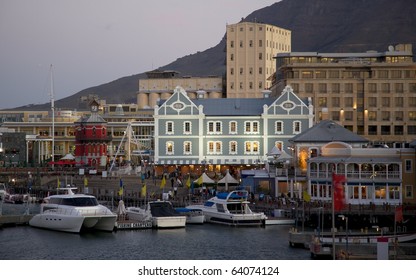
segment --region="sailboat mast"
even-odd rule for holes
[[[54,97],[54,91],[53,72],[53,66],[51,63],[50,68],[50,92],[51,104],[52,122],[52,143],[51,154],[52,162],[54,162],[54,144],[55,126],[55,115],[54,110],[55,112]],[[54,169],[54,164],[52,164],[52,169]]]

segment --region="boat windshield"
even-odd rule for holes
[[[64,205],[81,207],[96,206],[98,205],[98,200],[94,197],[73,197],[69,198],[51,198],[50,202],[49,203],[53,204],[57,204]]]

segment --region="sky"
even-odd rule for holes
[[[211,48],[219,43],[226,31],[226,25],[236,23],[254,11],[274,4],[277,0],[155,0],[149,1],[139,0],[0,0],[0,110],[31,104],[43,104],[51,101],[51,81],[53,85],[53,96],[55,100],[70,96],[84,89],[110,82],[119,78],[149,71],[168,64],[181,57]]]

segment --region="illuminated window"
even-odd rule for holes
[[[229,133],[232,134],[236,134],[237,132],[237,122],[235,121],[231,121],[229,125]]]
[[[174,153],[174,143],[172,141],[168,141],[167,143],[166,141],[166,154],[169,155],[173,155]]]
[[[235,141],[230,141],[229,144],[229,153],[232,154],[237,154],[237,142]]]
[[[246,141],[244,144],[245,149],[244,154],[249,154],[254,155],[252,154],[258,155],[259,153],[259,142],[257,141]]]
[[[220,141],[210,141],[207,143],[208,147],[208,154],[211,155],[215,155],[222,154],[222,142]]]

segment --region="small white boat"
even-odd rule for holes
[[[175,208],[175,210],[182,214],[186,216],[186,223],[189,224],[203,224],[205,221],[205,215],[204,215],[202,210],[198,209],[179,208]]]
[[[23,204],[24,202],[24,196],[19,194],[12,194],[6,193],[3,199],[5,203],[14,204]]]
[[[88,230],[113,231],[116,223],[117,215],[113,213],[106,207],[98,203],[97,198],[91,195],[79,194],[74,194],[70,188],[61,188],[68,193],[64,194],[57,194],[46,197],[40,208],[40,213],[35,215],[29,222],[30,226],[53,230],[76,233],[78,233],[82,230]]]
[[[257,213],[252,211],[249,206],[248,196],[248,192],[244,190],[239,190],[230,192],[220,193],[206,201],[204,205],[190,205],[185,208],[202,210],[205,217],[205,222],[237,226],[264,226],[267,218],[264,213]]]
[[[158,200],[156,201],[152,201],[147,204],[145,209],[137,207],[130,207],[126,208],[126,213],[129,219],[140,221],[144,219],[152,219],[152,226],[155,228],[176,228],[185,227],[186,223],[186,216],[177,212],[169,201],[162,201]]]
[[[6,187],[4,183],[0,183],[0,200],[4,200],[4,198],[7,193]]]

